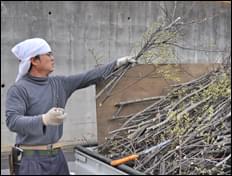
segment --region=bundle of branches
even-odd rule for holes
[[[143,36],[143,40],[139,43],[139,46],[136,46],[133,52],[136,54],[133,54],[136,61],[141,61],[144,63],[151,63],[149,64],[159,63],[159,60],[166,58],[170,58],[170,56],[172,52],[172,48],[168,45],[173,42],[177,39],[177,35],[183,23],[179,21],[182,19],[179,17],[174,20],[174,21],[167,25],[163,23],[155,23],[145,32]],[[102,104],[110,95],[113,89],[124,75],[132,66],[132,64],[128,64],[128,65],[122,67],[118,69],[111,74],[106,78],[106,81],[109,81],[104,88],[100,91],[98,93],[95,98],[99,98],[105,92],[105,96],[100,104]]]
[[[131,167],[146,174],[156,175],[157,174],[213,174],[231,174],[231,82],[228,75],[222,70],[214,70],[192,81],[176,85],[174,85],[168,94],[143,110],[135,114],[125,122],[120,128],[110,132],[110,135],[103,144],[98,147],[98,152],[112,159],[116,159],[148,149],[154,146],[158,147],[149,153],[139,156],[138,160],[128,162],[127,164]]]

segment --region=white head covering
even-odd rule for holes
[[[21,61],[19,65],[19,71],[15,82],[16,82],[27,73],[30,67],[31,62],[30,58],[34,57],[38,55],[45,54],[52,51],[49,45],[44,39],[38,38],[31,38],[33,39],[28,39],[21,42],[14,46],[11,50],[16,57]]]

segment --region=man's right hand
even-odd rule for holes
[[[50,109],[47,113],[42,115],[42,120],[45,126],[46,125],[60,125],[66,117],[66,115],[68,114],[64,113],[64,109],[62,108],[54,107]]]

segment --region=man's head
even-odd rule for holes
[[[47,52],[49,53],[38,55],[36,56],[31,58],[31,64],[28,72],[29,72],[33,75],[48,76],[48,74],[52,72],[54,69],[54,57],[52,53],[53,52]]]
[[[31,38],[33,39],[28,39],[21,42],[14,46],[11,51],[12,51],[14,55],[18,58],[20,62],[19,67],[19,72],[17,76],[16,81],[17,81],[23,76],[30,70],[31,71],[35,70],[43,73],[47,72],[47,75],[51,72],[53,71],[54,59],[51,55],[51,49],[48,43],[44,40],[40,38]]]

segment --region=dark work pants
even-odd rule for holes
[[[16,175],[69,175],[69,171],[67,163],[63,153],[62,150],[59,150],[58,153],[50,155],[41,155],[36,153],[30,156],[26,155],[26,156],[23,155],[19,166],[16,169]]]

